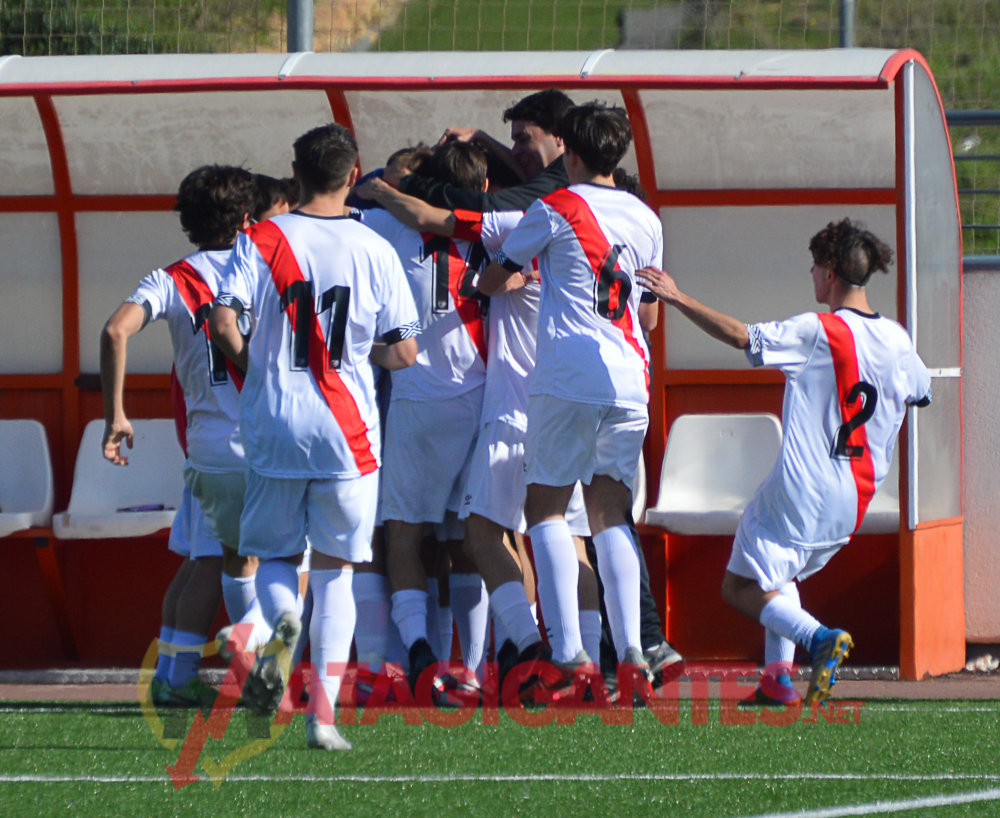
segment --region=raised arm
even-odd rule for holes
[[[130,449],[133,445],[133,429],[124,411],[123,396],[127,351],[127,341],[144,327],[147,317],[144,307],[127,301],[119,307],[105,325],[100,337],[100,367],[105,416],[105,429],[102,441],[104,457],[116,465],[128,465],[128,458],[121,453],[121,444],[124,440]]]
[[[745,324],[738,319],[713,310],[681,292],[670,275],[654,267],[646,267],[636,272],[636,277],[659,299],[676,308],[696,325],[712,337],[738,349],[746,349],[749,345],[749,333]]]
[[[364,199],[373,200],[386,209],[402,223],[421,232],[430,232],[450,238],[454,233],[455,217],[451,211],[433,206],[415,197],[401,192],[380,179],[373,178],[355,190],[357,195]]]
[[[242,371],[246,372],[248,368],[248,350],[246,340],[240,331],[238,326],[239,312],[232,307],[216,303],[213,307],[209,317],[209,329],[211,338],[229,359],[233,361]]]

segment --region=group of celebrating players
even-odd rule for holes
[[[723,585],[724,600],[766,627],[765,673],[755,699],[763,704],[799,700],[788,673],[798,644],[814,665],[807,699],[825,698],[852,643],[848,633],[825,628],[799,606],[795,582],[819,570],[853,534],[886,473],[906,405],[930,402],[930,379],[902,327],[870,310],[863,285],[892,260],[889,248],[857,223],[832,223],[812,239],[814,295],[832,312],[749,326],[684,296],[662,265],[662,227],[635,180],[618,167],[632,140],[625,111],[598,103],[578,105],[555,89],[529,95],[507,109],[513,149],[476,130],[450,129],[435,148],[402,148],[380,170],[359,181],[355,139],[337,124],[314,128],[294,142],[294,184],[219,165],[199,168],[182,180],[175,209],[197,252],[148,276],[108,321],[100,342],[106,416],[105,457],[125,466],[133,431],[122,406],[127,340],[152,320],[167,320],[174,349],[180,436],[187,455],[184,498],[171,533],[171,548],[186,557],[165,598],[153,698],[158,704],[205,705],[213,695],[196,674],[221,595],[231,620],[251,636],[241,645],[231,625],[217,635],[221,652],[259,651],[242,696],[259,714],[275,711],[308,639],[313,670],[306,730],[310,748],[350,749],[335,727],[334,707],[351,649],[374,672],[402,665],[412,688],[427,670],[438,701],[456,689],[476,693],[492,635],[501,677],[517,666],[519,700],[569,686],[595,667],[627,664],[650,686],[680,667],[681,658],[662,637],[631,515],[633,484],[648,424],[649,355],[645,334],[655,326],[662,299],[714,337],[746,351],[752,364],[779,366],[787,375],[782,456],[744,513]],[[451,656],[453,620],[466,672],[444,673],[437,663]],[[535,580],[547,638],[542,637],[533,603]]]

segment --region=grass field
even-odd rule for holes
[[[156,741],[136,704],[106,705],[8,703],[0,706],[0,816],[264,815],[459,815],[463,816],[676,815],[728,818],[789,813],[819,817],[872,814],[875,802],[909,801],[906,811],[879,809],[879,813],[941,817],[1000,814],[1000,702],[878,702],[866,704],[859,724],[796,723],[786,727],[721,725],[717,706],[711,710],[708,726],[691,726],[687,705],[682,701],[679,726],[662,726],[649,711],[636,710],[633,726],[605,726],[594,716],[579,717],[574,726],[522,727],[501,714],[499,726],[483,726],[478,714],[461,728],[406,726],[400,716],[384,716],[377,725],[342,728],[356,748],[347,754],[306,750],[303,719],[298,716],[267,751],[238,765],[218,788],[206,779],[175,791],[165,772],[178,756]],[[247,743],[243,720],[238,712],[223,740],[209,743],[205,753],[217,759]],[[990,799],[954,805],[956,794]]]

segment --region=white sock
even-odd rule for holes
[[[488,635],[489,613],[489,597],[484,583],[480,574],[453,574],[450,579],[451,606],[458,632],[464,666],[475,671],[481,662]]]
[[[522,581],[510,581],[496,588],[490,596],[490,605],[496,620],[506,630],[506,637],[514,642],[519,652],[540,641],[539,629],[530,609]]]
[[[368,666],[376,674],[386,659],[389,637],[390,607],[390,598],[388,581],[386,577],[379,574],[366,572],[361,573],[355,572],[353,578],[353,592],[357,613],[357,623],[355,629],[355,641],[357,649],[357,661]]]
[[[427,620],[428,593],[415,589],[405,589],[392,594],[392,606],[391,615],[398,628],[403,644],[407,652],[418,639],[428,639]]]
[[[811,646],[812,637],[820,626],[820,622],[803,610],[797,600],[783,594],[779,594],[768,602],[763,609],[760,616],[760,622],[764,627],[809,650]]]
[[[584,649],[593,663],[600,663],[600,648],[602,629],[602,622],[599,610],[587,609],[581,609],[579,615],[581,636]]]
[[[428,586],[427,597],[426,622],[426,637],[436,657],[444,659],[440,636],[441,632],[441,621],[439,597],[439,587],[437,578],[430,578],[426,581]]]
[[[573,539],[565,519],[560,518],[536,524],[529,531],[534,552],[539,598],[554,657],[557,661],[569,661],[574,659],[583,648],[579,627],[578,586],[579,564]]]
[[[170,686],[176,689],[182,687],[191,679],[197,676],[202,654],[202,650],[206,640],[206,636],[185,631],[175,630],[173,634],[173,643],[176,647],[176,651],[173,661],[170,666],[169,679]]]
[[[158,651],[158,657],[156,667],[154,674],[154,678],[162,681],[169,679],[170,668],[173,659],[172,648],[174,628],[164,625],[160,628]]]
[[[250,623],[253,629],[247,641],[246,650],[253,651],[267,644],[273,636],[273,630],[265,618],[258,598],[254,598],[241,619],[240,623]]]
[[[764,662],[766,667],[774,663],[779,662],[789,665],[794,661],[795,649],[794,642],[769,629],[765,629],[765,647]],[[780,589],[780,593],[800,605],[798,590],[795,582],[790,582]]]
[[[604,590],[604,600],[619,662],[623,660],[627,648],[636,647],[641,653],[640,576],[640,565],[636,544],[627,525],[619,525],[607,529],[593,536],[600,576]],[[594,661],[598,661],[600,657],[590,657]]]
[[[537,602],[530,604],[530,611],[533,618],[537,627],[539,623],[537,606]]]
[[[292,656],[292,669],[300,664],[306,647],[310,642],[311,623],[314,611],[314,596],[311,585],[307,587],[305,596],[300,598],[300,605],[298,613],[302,626],[302,631]],[[353,574],[353,567],[349,571]]]
[[[442,661],[449,661],[451,657],[452,649],[454,638],[454,619],[451,607],[438,607],[438,637],[440,648],[440,652],[436,654]]]
[[[312,650],[312,661],[316,668],[325,693],[329,709],[319,706],[315,712],[319,723],[330,724],[334,722],[333,708],[336,704],[344,670],[348,661],[355,628],[356,614],[352,588],[353,569],[341,569],[311,570],[309,580],[310,595],[313,600],[311,622],[309,633]],[[335,663],[332,676],[328,663]]]
[[[282,614],[298,611],[298,576],[295,565],[285,560],[262,560],[256,574],[255,584],[262,611],[266,622],[274,629]]]
[[[233,577],[223,573],[221,578],[224,603],[231,623],[236,623],[241,621],[250,605],[256,598],[255,577]]]
[[[408,670],[408,652],[402,641],[398,627],[394,621],[390,618],[389,625],[389,632],[386,656],[386,661],[400,665],[404,670]]]
[[[497,615],[493,605],[493,595],[490,595],[490,612],[494,646],[497,652],[503,646],[504,642],[510,638],[503,622]]]

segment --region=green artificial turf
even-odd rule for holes
[[[342,728],[356,748],[347,754],[306,750],[304,724],[299,715],[268,750],[237,765],[217,789],[207,778],[176,791],[166,777],[166,766],[175,764],[179,753],[162,748],[134,703],[117,706],[0,705],[0,816],[261,815],[420,815],[669,815],[733,817],[988,790],[1000,786],[1000,732],[996,728],[1000,703],[871,702],[862,709],[860,724],[796,723],[786,727],[721,725],[718,706],[711,707],[708,726],[692,726],[689,707],[682,701],[679,726],[663,726],[650,711],[636,709],[632,726],[606,726],[595,716],[580,716],[574,726],[523,727],[501,713],[499,726],[483,726],[480,711],[462,727],[406,726],[400,716],[383,717],[377,725]],[[217,760],[248,743],[243,713],[237,711],[223,740],[207,742],[205,754]],[[900,813],[937,816],[999,814],[1000,800]],[[136,781],[52,780],[60,776],[141,777]],[[816,774],[853,774],[860,778],[816,779]],[[10,781],[10,776],[41,776],[43,781]],[[283,776],[313,776],[315,781],[282,781]],[[592,775],[627,778],[586,781]],[[515,778],[473,780],[482,776],[511,776]],[[410,776],[412,780],[372,780]],[[664,779],[664,775],[700,777]]]

